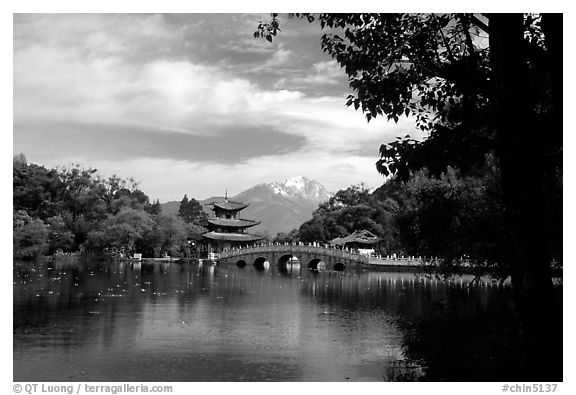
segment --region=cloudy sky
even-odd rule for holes
[[[329,56],[320,50],[320,26],[282,17],[282,33],[273,43],[253,38],[252,34],[258,21],[270,19],[268,14],[135,14],[14,14],[14,104],[13,153],[24,153],[29,161],[51,167],[73,163],[96,168],[105,176],[115,174],[140,180],[140,188],[153,199],[178,200],[186,193],[199,199],[222,194],[226,188],[232,195],[261,182],[269,182],[300,175],[315,179],[333,191],[363,182],[372,187],[380,186],[384,179],[374,169],[380,144],[406,134],[418,136],[410,119],[402,119],[397,125],[380,119],[367,124],[361,113],[345,107],[345,97],[349,92],[345,74]]]

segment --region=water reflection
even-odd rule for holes
[[[490,300],[508,298],[508,288],[489,285],[466,288],[469,278],[458,279],[451,285],[411,273],[390,273],[346,270],[342,272],[309,270],[299,262],[288,261],[278,266],[264,260],[257,265],[163,264],[106,263],[97,261],[33,263],[14,261],[14,381],[212,381],[245,380],[300,381],[393,380],[405,372],[402,343],[404,334],[397,320],[420,317],[455,289],[461,296],[463,313],[473,315],[490,308]]]

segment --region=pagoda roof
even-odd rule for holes
[[[351,243],[366,244],[368,245],[377,243],[380,239],[372,233],[366,230],[359,230],[361,231],[356,231],[351,234],[344,237],[336,238],[330,241],[330,244],[337,245],[343,245]]]
[[[218,208],[223,210],[232,211],[238,211],[243,209],[249,206],[249,204],[247,204],[239,202],[224,200],[225,201],[216,202],[212,202],[211,204],[213,209]]]
[[[224,227],[241,228],[246,228],[254,226],[260,224],[260,221],[256,221],[244,219],[237,219],[215,218],[211,218],[207,220],[212,225]]]
[[[256,235],[245,233],[231,233],[215,232],[214,231],[203,234],[204,238],[212,240],[224,241],[243,242],[253,242],[258,241],[264,239],[264,237]]]

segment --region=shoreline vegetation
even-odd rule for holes
[[[470,265],[463,265],[447,268],[443,266],[440,260],[435,261],[415,260],[407,264],[405,258],[391,258],[382,263],[377,263],[360,264],[355,268],[362,270],[396,272],[413,272],[448,279],[462,275],[487,276],[497,283],[502,284],[510,281],[509,277],[502,278],[494,275],[492,270]],[[119,258],[100,255],[57,254],[55,255],[45,255],[35,259],[44,262],[64,261],[73,262],[80,262],[84,260],[91,259],[106,261],[113,263],[123,262],[126,263],[143,263],[147,264],[162,263],[187,264],[197,264],[207,262],[211,264],[217,264],[205,258],[191,257],[178,257],[146,258],[136,259],[128,257]],[[562,283],[563,275],[563,268],[553,264],[552,269],[553,281],[556,285]]]
[[[327,202],[320,204],[310,220],[290,232],[277,235],[271,243],[314,242],[325,243],[358,230],[368,230],[380,239],[374,253],[381,255],[438,256],[437,264],[411,268],[396,266],[371,266],[363,270],[414,271],[441,279],[449,279],[462,274],[489,276],[498,283],[513,277],[512,267],[498,260],[508,253],[498,172],[488,165],[471,176],[450,168],[438,177],[431,176],[424,170],[416,172],[407,182],[393,177],[373,192],[361,184],[339,191]],[[30,163],[21,155],[14,158],[14,215],[13,250],[15,259],[78,260],[97,256],[111,262],[141,253],[146,257],[162,258],[167,255],[174,258],[197,257],[203,253],[200,247],[206,217],[197,200],[184,196],[178,216],[162,216],[160,201],[151,202],[133,180],[123,180],[116,176],[104,179],[93,169],[85,170],[76,165],[66,169],[49,169]],[[404,352],[407,361],[426,365],[425,380],[561,380],[561,345],[548,343],[551,338],[542,339],[555,359],[544,369],[537,368],[541,356],[527,340],[516,300],[512,303],[516,314],[506,314],[502,323],[487,318],[474,322],[460,315],[460,296],[449,292],[446,298],[438,301],[438,309],[417,320],[401,323],[405,331]],[[554,274],[553,301],[551,308],[562,310],[562,249],[552,232],[539,242],[549,250]],[[462,256],[470,257],[474,264],[464,269],[457,264]],[[561,330],[554,329],[557,339],[561,339]],[[519,290],[511,280],[511,292]]]
[[[339,191],[326,202],[320,204],[310,220],[288,233],[280,233],[266,242],[275,244],[296,243],[318,243],[327,245],[330,240],[361,230],[368,230],[379,238],[373,255],[385,257],[423,256],[422,265],[408,265],[392,259],[384,265],[368,265],[371,269],[400,267],[451,274],[464,273],[484,273],[503,279],[511,274],[497,261],[504,253],[501,193],[496,173],[485,171],[473,176],[463,176],[456,170],[451,168],[437,179],[423,171],[417,172],[407,183],[393,177],[373,192],[361,184]],[[94,169],[84,169],[75,164],[67,168],[49,169],[26,161],[25,155],[21,154],[13,157],[13,188],[14,209],[13,258],[18,259],[33,259],[44,256],[57,260],[61,257],[88,256],[100,259],[118,260],[139,253],[145,258],[194,260],[208,257],[202,242],[202,235],[206,230],[207,216],[197,200],[184,195],[178,215],[163,215],[159,200],[152,202],[133,179],[122,179],[115,175],[105,179]],[[562,273],[561,260],[552,259],[551,268],[556,276]]]
[[[115,175],[105,178],[99,175],[96,169],[85,169],[76,164],[66,168],[49,169],[33,163],[28,164],[23,154],[13,157],[13,258],[30,259],[43,255],[68,254],[113,256],[120,255],[127,256],[136,252],[152,257],[167,255],[191,255],[197,253],[206,217],[198,201],[185,197],[178,216],[163,215],[159,200],[153,201],[138,187],[138,183],[132,179],[123,179]]]

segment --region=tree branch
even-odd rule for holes
[[[489,26],[481,20],[476,16],[475,15],[471,15],[471,21],[478,27],[486,33],[489,34]]]
[[[465,37],[466,46],[468,49],[469,54],[472,59],[476,59],[476,54],[471,37],[470,32],[470,25],[468,22],[467,17],[464,13],[463,15],[461,15],[460,19]]]
[[[432,14],[436,27],[438,30],[443,40],[443,42],[445,46],[448,53],[448,57],[451,63],[455,63],[455,59],[448,42],[442,30],[442,28],[439,24],[435,14]]]

